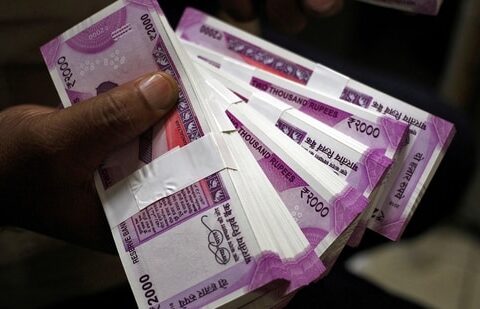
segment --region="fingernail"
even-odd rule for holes
[[[175,103],[178,96],[178,89],[174,80],[170,76],[165,73],[157,73],[145,78],[139,82],[139,88],[144,97],[150,106],[155,109],[166,109]]]

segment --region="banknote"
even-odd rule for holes
[[[245,143],[285,204],[318,255],[322,256],[332,244],[362,212],[368,204],[368,200],[357,190],[338,178],[333,172],[307,153],[265,119],[257,112],[232,94],[229,100],[224,102],[227,114]],[[215,80],[208,80],[207,84],[211,85],[212,91],[220,92],[223,98],[228,90],[222,84]]]
[[[405,145],[404,141],[407,134],[408,125],[399,121],[388,115],[382,115],[377,112],[370,111],[355,105],[346,104],[341,100],[320,93],[306,87],[238,61],[224,57],[220,53],[183,41],[185,48],[197,59],[201,60],[238,79],[249,84],[255,88],[264,92],[283,102],[297,110],[350,137],[361,143],[384,153],[388,158],[393,159]]]
[[[424,194],[447,150],[455,134],[455,128],[453,124],[441,118],[419,109],[399,100],[384,94],[372,88],[355,81],[351,80],[342,92],[342,97],[348,97],[351,92],[369,96],[373,99],[361,106],[365,108],[392,115],[405,123],[410,124],[409,133],[409,142],[405,148],[401,158],[402,164],[397,166],[392,172],[391,177],[393,184],[392,189],[388,194],[383,206],[369,223],[370,228],[394,240],[400,237]]]
[[[390,116],[367,110],[358,106],[347,104],[341,100],[326,96],[300,85],[241,63],[232,59],[222,58],[221,54],[184,42],[187,49],[193,57],[200,65],[202,62],[210,64],[210,72],[215,67],[220,72],[218,77],[225,83],[227,78],[235,78],[236,82],[228,84],[232,89],[236,89],[237,94],[243,91],[237,86],[244,81],[256,88],[293,108],[284,113],[284,118],[290,113],[296,114],[298,119],[304,113],[304,118],[310,116],[320,123],[330,128],[329,134],[345,141],[353,138],[360,144],[368,145],[375,157],[382,161],[382,164],[374,164],[377,168],[367,169],[371,172],[364,171],[368,174],[356,178],[362,173],[350,173],[349,175],[352,185],[365,193],[370,197],[370,193],[376,191],[369,208],[364,212],[351,241],[349,245],[358,245],[367,226],[369,220],[374,213],[378,213],[393,185],[393,179],[389,177],[383,177],[386,168],[394,159],[393,170],[403,163],[397,158],[402,155],[401,151],[405,145],[408,125],[395,119]],[[312,130],[292,130],[298,126],[293,125],[288,128],[285,124],[289,122],[284,121],[278,124],[285,130],[291,131],[293,136],[300,137],[304,131],[306,148],[311,151],[317,147],[318,139],[310,137],[307,144],[306,132],[314,133]],[[261,100],[258,95],[255,100],[250,101],[250,104],[267,114],[273,112],[267,108],[271,99]],[[313,156],[320,156],[321,161],[331,163],[331,158],[327,157],[333,152],[321,146]],[[332,168],[339,167],[336,171],[340,176],[348,173],[347,169],[342,169],[334,162]],[[373,181],[365,188],[367,178]],[[375,189],[380,180],[382,180],[381,187]],[[322,135],[323,139],[328,139],[328,136]],[[279,115],[276,111],[273,115]],[[327,153],[320,151],[324,149]],[[290,122],[294,121],[290,117]]]
[[[309,152],[312,156],[333,170],[337,176],[343,179],[367,198],[370,202],[368,208],[364,210],[359,221],[348,242],[350,246],[358,246],[368,225],[368,221],[372,214],[383,201],[383,195],[378,194],[383,190],[388,190],[388,184],[384,179],[393,161],[387,157],[378,149],[368,147],[316,120],[269,95],[260,92],[253,87],[228,74],[221,74],[220,70],[215,69],[210,65],[202,65],[205,58],[198,62],[203,75],[212,75],[230,90],[260,113],[285,134]]]
[[[443,0],[358,0],[364,2],[369,3],[380,6],[402,10],[414,13],[430,15],[437,15],[442,4]]]
[[[262,220],[266,217],[258,200],[253,199],[254,187],[246,185],[246,177],[238,171],[245,168],[246,157],[236,161],[231,151],[239,146],[232,145],[233,135],[215,132],[212,120],[205,115],[201,98],[187,60],[181,59],[175,38],[157,2],[145,0],[132,0],[116,2],[43,46],[41,51],[63,104],[67,107],[104,92],[147,72],[161,70],[168,72],[179,84],[179,101],[176,108],[163,123],[156,125],[123,149],[109,157],[96,174],[96,185],[106,213],[118,251],[137,302],[140,308],[192,308],[223,304],[277,279],[284,279],[300,285],[306,284],[321,274],[323,268],[316,255],[312,254],[307,241],[293,221],[283,220],[287,224],[284,228],[298,242],[285,248],[298,248],[288,252],[275,244],[265,234],[274,224]],[[265,189],[261,187],[277,206],[284,205]]]
[[[317,120],[272,96],[268,95],[243,81],[229,74],[224,74],[219,70],[209,65],[204,65],[201,59],[197,64],[199,69],[204,76],[210,75],[221,83],[250,106],[265,117],[264,119],[275,125],[278,129],[306,150],[318,160],[327,166],[339,177],[343,179],[364,195],[368,199],[370,195],[382,181],[384,175],[393,162],[377,149],[369,147]]]
[[[453,124],[349,78],[322,65],[309,60],[224,23],[196,10],[187,8],[177,28],[177,34],[183,39],[215,51],[229,58],[281,77],[296,84],[305,86],[317,92],[322,93],[385,115],[390,116],[410,126],[407,144],[399,159],[401,163],[393,169],[390,176],[391,190],[387,192],[382,207],[376,210],[369,223],[370,228],[393,240],[399,239],[414,212],[444,155],[455,132]]]

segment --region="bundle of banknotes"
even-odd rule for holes
[[[255,307],[282,307],[298,289],[326,275],[345,246],[358,244],[367,227],[393,240],[399,239],[435,172],[455,132],[451,123],[371,88],[334,71],[226,24],[195,9],[186,9],[175,33],[155,0],[122,0],[114,3],[43,46],[41,52],[65,108],[109,90],[144,73],[159,70],[169,73],[179,84],[179,103],[169,116],[104,161],[95,175],[95,181],[120,257],[138,305],[142,308]]]

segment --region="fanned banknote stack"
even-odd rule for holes
[[[95,176],[96,184],[119,254],[138,305],[142,308],[255,307],[282,307],[298,289],[326,275],[346,244],[357,245],[367,227],[395,241],[400,237],[438,166],[454,134],[452,124],[331,70],[226,24],[197,10],[187,8],[175,33],[155,0],[124,0],[116,2],[43,46],[41,51],[65,108],[77,104],[148,72],[160,70],[169,73],[179,84],[179,104],[169,116],[104,161]]]

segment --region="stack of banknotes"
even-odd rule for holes
[[[155,0],[122,0],[114,3],[43,46],[41,51],[65,108],[109,90],[144,73],[160,70],[169,73],[179,84],[179,104],[169,116],[104,161],[95,175],[96,184],[119,254],[138,305],[142,308],[253,307],[282,307],[298,289],[326,275],[346,244],[357,245],[367,227],[393,240],[399,239],[435,172],[455,132],[452,124],[311,61],[233,27],[194,9],[186,9],[175,33]]]

